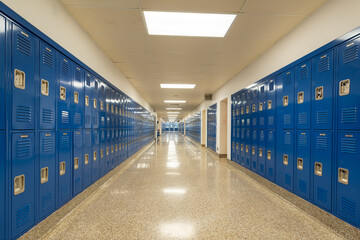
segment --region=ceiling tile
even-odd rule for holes
[[[139,8],[138,3],[138,1],[134,0],[120,0],[122,1],[116,0],[60,0],[64,5],[71,6],[77,6],[96,7],[102,7],[121,8]]]
[[[193,54],[173,53],[154,53],[155,60],[160,63],[181,64],[209,64],[210,60],[210,59],[213,54],[212,52],[207,52],[209,53],[199,54]]]
[[[207,64],[195,64],[187,63],[179,64],[161,63],[160,65],[159,63],[159,68],[161,71],[170,72],[184,72],[188,73],[195,72],[204,72],[207,66]]]
[[[146,52],[150,51],[150,49],[146,35],[141,35],[133,36],[135,35],[121,36],[105,34],[93,34],[92,37],[95,41],[102,49],[106,51],[129,52]]]
[[[159,68],[157,64],[151,63],[116,63],[116,64],[122,71],[126,76],[133,76],[137,73],[135,72],[154,72],[159,71]]]
[[[116,63],[154,63],[154,58],[152,53],[150,52],[125,52],[109,51],[105,51],[112,60]]]

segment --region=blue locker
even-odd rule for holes
[[[62,206],[66,203],[71,200],[72,196],[72,139],[71,135],[72,135],[70,130],[60,130],[58,133],[58,164],[57,162],[58,170],[57,189],[58,203],[58,207]]]
[[[312,86],[313,101],[312,110],[312,124],[315,129],[333,129],[333,92],[334,76],[333,49],[316,57],[313,59],[314,64]]]
[[[39,112],[40,114],[39,121],[40,129],[55,129],[56,121],[55,117],[56,115],[56,92],[56,67],[55,60],[57,55],[55,50],[46,44],[40,41],[40,57],[41,55],[40,64],[40,85],[39,104],[40,108]]]
[[[5,170],[6,150],[6,144],[5,133],[0,133],[0,192],[3,193],[0,197],[0,239],[5,239],[5,200],[6,196],[5,191]]]
[[[275,181],[275,148],[276,142],[275,138],[276,134],[274,130],[267,130],[266,133],[266,150],[264,154],[266,155],[266,165],[265,163],[266,171],[266,178],[271,181]]]
[[[359,227],[360,225],[360,174],[359,176],[360,163],[359,159],[360,153],[360,133],[352,131],[350,132],[338,132],[337,166],[336,193],[336,202],[337,214],[342,218],[350,222]]]
[[[119,143],[119,129],[115,129],[115,146],[114,144],[115,152],[115,166],[119,165],[120,163],[120,158]]]
[[[337,93],[338,99],[338,129],[360,129],[360,117],[359,113],[360,101],[360,94],[358,90],[360,87],[360,73],[359,69],[360,67],[359,50],[360,39],[356,38],[345,43],[339,46],[339,57],[338,62],[339,66],[338,73]]]
[[[246,157],[245,150],[246,142],[245,133],[245,129],[241,129],[240,141],[239,145],[240,151],[240,164],[243,166],[247,165],[246,164]]]
[[[106,152],[106,134],[106,130],[101,130],[100,133],[100,164],[99,162],[100,168],[100,177],[104,176],[106,173],[106,159],[107,161]]]
[[[283,90],[282,88],[283,96],[282,100],[283,122],[283,129],[293,129],[294,127],[294,76],[293,71],[292,69],[282,74],[283,84]]]
[[[49,132],[40,132],[39,135],[40,135],[39,164],[40,169],[39,170],[40,179],[38,180],[39,186],[39,199],[38,203],[39,211],[39,218],[43,219],[52,213],[56,208],[56,136],[54,131]]]
[[[251,126],[251,111],[252,103],[251,98],[252,100],[252,95],[251,90],[246,90],[245,93],[245,125],[248,128],[252,127]]]
[[[297,133],[296,160],[295,175],[296,180],[295,181],[295,193],[299,196],[307,200],[310,200],[310,193],[311,191],[310,186],[311,158],[311,139],[310,130],[298,130]]]
[[[249,130],[245,130],[245,167],[249,168],[250,170],[251,166],[251,131]]]
[[[85,72],[84,91],[85,98],[84,99],[84,128],[86,129],[90,129],[92,126],[92,112],[93,108],[91,100],[93,99],[92,92],[93,94],[94,77],[90,74],[91,73]]]
[[[56,91],[57,93],[57,104],[58,112],[57,116],[58,122],[58,129],[70,129],[71,127],[70,114],[71,116],[71,106],[72,84],[72,80],[71,61],[67,58],[60,54],[58,54],[58,75],[59,77],[58,82],[58,86]]]
[[[268,82],[266,82],[262,84],[260,84],[259,89],[259,97],[258,112],[258,116],[259,122],[258,124],[261,129],[265,128],[266,120],[265,122],[267,109],[266,106],[266,84]]]
[[[111,131],[112,130],[108,129],[106,131],[106,173],[108,173],[111,169],[112,165],[111,150]]]
[[[116,130],[112,129],[109,131],[111,132],[110,149],[110,156],[111,160],[110,165],[111,163],[111,169],[112,169],[116,166],[115,161],[116,161],[115,158],[115,131]]]
[[[4,130],[6,127],[6,123],[5,123],[7,115],[6,114],[6,103],[5,105],[6,99],[6,94],[5,96],[6,90],[6,80],[5,82],[6,76],[6,56],[5,54],[1,54],[0,59],[0,78],[4,80],[0,82],[0,102],[4,104],[0,104],[0,130]],[[0,52],[5,53],[6,46],[5,29],[5,18],[1,16],[0,17]],[[0,232],[4,232],[2,231],[1,230],[1,225],[0,227]],[[1,235],[0,233],[0,237],[1,239]]]
[[[115,123],[115,127],[118,128],[119,126],[119,92],[116,91],[115,94],[115,105],[114,103],[115,107],[113,108],[115,108],[114,115]]]
[[[261,176],[265,176],[266,170],[266,144],[265,134],[266,136],[265,130],[259,130],[258,133],[259,137],[258,135],[258,172]]]
[[[100,133],[98,129],[94,129],[92,132],[92,150],[93,156],[92,161],[93,159],[92,166],[92,183],[96,182],[100,177]]]
[[[111,127],[114,128],[115,126],[115,99],[116,95],[114,89],[111,90],[110,104],[110,108],[111,114],[110,113],[111,119]]]
[[[332,210],[332,186],[333,178],[332,180],[333,170],[333,135],[332,131],[317,131],[312,133],[312,140],[314,147],[311,152],[312,152],[312,159],[311,163],[312,167],[313,185],[313,200],[315,204],[331,212]]]
[[[82,190],[83,179],[82,177],[83,161],[83,157],[82,153],[83,153],[82,149],[83,145],[82,137],[82,131],[80,130],[75,130],[77,131],[73,131],[73,164],[72,162],[73,170],[73,196],[75,196],[79,194]]]
[[[257,172],[258,170],[258,141],[257,136],[258,138],[258,134],[257,130],[253,130],[252,133],[251,151],[251,169],[253,172]]]
[[[293,191],[294,181],[294,148],[295,144],[294,137],[294,131],[292,130],[284,130],[283,135],[283,149],[282,153],[283,173],[283,178],[282,180],[284,188],[285,188],[290,191]]]
[[[110,128],[111,126],[111,113],[110,109],[111,101],[111,92],[112,90],[110,86],[109,85],[106,89],[106,101],[105,99],[106,103],[106,127]]]
[[[20,234],[27,230],[31,226],[35,223],[35,160],[34,145],[35,143],[34,132],[25,132],[21,133],[12,133],[12,148],[11,167],[12,171],[11,184],[11,195],[12,193],[11,202],[11,234],[12,238],[16,238]]]
[[[92,138],[91,129],[85,129],[83,132],[83,154],[84,160],[82,173],[83,173],[82,179],[83,185],[83,189],[85,189],[89,186],[91,185],[92,181],[92,175],[91,177],[92,169],[93,156],[92,151]]]
[[[105,128],[106,126],[106,94],[107,88],[106,84],[102,82],[100,85],[100,96],[99,94],[100,101],[99,105],[100,109],[100,126],[101,128]]]
[[[236,160],[236,114],[235,116],[236,110],[235,103],[235,99],[234,95],[232,95],[231,102],[231,138],[231,160],[235,162]]]
[[[295,90],[296,94],[295,107],[296,125],[298,129],[310,129],[311,123],[311,84],[312,84],[311,77],[311,59],[295,67]]]
[[[13,23],[12,42],[12,72],[13,83],[11,84],[12,92],[12,129],[35,129],[35,90],[36,58],[36,48],[38,41],[32,34],[14,24]]]
[[[267,129],[275,129],[276,125],[275,118],[276,120],[276,92],[275,87],[276,87],[275,83],[275,79],[271,78],[271,79],[267,81],[266,96],[266,101],[265,105],[266,111],[266,125]]]
[[[240,107],[240,115],[241,127],[244,128],[246,124],[245,122],[246,120],[246,110],[245,112],[246,106],[246,100],[245,93],[246,92],[242,91],[239,93],[240,97],[240,104],[239,109]]]
[[[100,89],[100,84],[98,79],[94,79],[93,83],[92,92],[92,99],[93,97],[92,104],[92,128],[94,129],[98,129],[99,127],[100,117],[99,112],[100,114],[100,109],[99,105],[100,105],[99,101]]]
[[[274,106],[276,106],[276,113],[275,111],[276,120],[275,124],[277,131],[276,130],[274,134],[275,138],[275,183],[281,186],[283,186],[283,153],[282,155],[283,148],[283,135],[282,137],[283,131],[282,132],[283,126],[283,92],[282,94],[283,87],[283,82],[284,74],[280,74],[276,76],[276,90],[275,95],[276,101]]]
[[[78,129],[82,128],[84,111],[84,70],[74,63],[73,64],[73,80],[72,82],[73,92],[71,104],[72,108],[72,128],[74,129]]]
[[[257,85],[251,89],[251,115],[252,123],[251,123],[253,128],[257,128],[258,126],[258,104],[259,106],[258,99],[258,94],[259,88]]]

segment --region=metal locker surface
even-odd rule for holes
[[[251,90],[251,102],[250,106],[251,118],[252,123],[251,123],[253,128],[258,128],[258,111],[259,101],[258,97],[259,93],[259,88],[257,84]]]
[[[232,95],[231,100],[231,160],[235,162],[236,160],[236,125],[236,117],[235,103],[235,99],[234,95]]]
[[[105,108],[106,116],[105,114],[106,118],[106,127],[109,128],[111,127],[111,113],[110,109],[111,101],[111,94],[112,90],[110,86],[109,85],[106,89]]]
[[[267,130],[268,129],[275,129],[276,125],[275,118],[276,120],[276,111],[277,107],[276,102],[276,91],[275,89],[276,87],[274,78],[269,78],[271,79],[267,81],[266,85],[266,99],[264,108],[266,109],[266,122],[265,122]]]
[[[92,118],[93,102],[91,101],[93,98],[92,94],[93,94],[94,81],[94,77],[89,73],[85,71],[84,91],[84,128],[87,129],[91,129],[92,125]]]
[[[111,150],[111,131],[112,130],[108,129],[106,131],[106,147],[105,151],[106,163],[106,173],[108,173],[111,169],[112,165]]]
[[[258,155],[257,153],[258,159],[258,172],[261,176],[265,176],[266,170],[266,146],[265,141],[266,143],[265,134],[266,136],[265,130],[259,130],[258,133]]]
[[[311,158],[311,139],[310,130],[298,130],[297,133],[296,152],[295,165],[294,170],[295,168],[295,193],[299,196],[307,200],[310,200],[310,193],[311,191],[310,186]]]
[[[0,106],[0,130],[5,130],[6,126],[6,119],[7,115],[6,110],[6,103],[5,105],[6,99],[6,56],[5,54],[1,54],[0,59],[0,77],[3,81],[0,81],[0,104],[1,102]],[[1,16],[0,17],[0,52],[4,53],[6,52],[5,23],[5,18]],[[0,232],[4,232],[2,231],[1,230],[1,226],[0,228]],[[0,233],[0,237],[1,239],[1,235]]]
[[[316,131],[312,133],[312,141],[313,143],[311,167],[313,179],[313,200],[315,204],[331,212],[332,210],[332,199],[333,165],[334,167],[333,158],[333,135],[332,131]]]
[[[57,170],[58,168],[57,177],[57,188],[58,204],[58,208],[62,206],[66,203],[71,200],[72,196],[72,167],[73,169],[72,160],[72,134],[70,130],[58,130],[58,153]]]
[[[295,168],[294,159],[294,148],[295,144],[294,137],[294,131],[292,130],[284,130],[283,135],[283,149],[282,153],[283,153],[281,158],[283,167],[283,180],[282,178],[284,188],[285,188],[290,191],[293,191],[294,181],[294,166]]]
[[[11,234],[12,238],[16,238],[20,234],[27,230],[31,226],[35,223],[35,150],[35,137],[33,132],[24,132],[20,133],[12,133],[12,147],[11,168],[12,170],[11,179]]]
[[[245,134],[245,129],[241,129],[240,141],[239,144],[238,148],[240,153],[240,164],[243,166],[247,165],[246,164],[245,147],[246,143]]]
[[[275,181],[275,157],[276,155],[275,148],[276,150],[275,145],[276,140],[275,139],[276,135],[275,130],[267,130],[266,133],[266,137],[265,135],[266,141],[265,159],[266,163],[265,165],[266,169],[266,178],[271,181]]]
[[[111,162],[110,160],[111,168],[112,169],[116,166],[115,161],[116,161],[115,156],[115,130],[113,129],[110,130],[111,135],[110,144],[110,154]]]
[[[252,132],[252,136],[251,149],[249,149],[251,153],[251,169],[253,172],[257,172],[258,170],[258,141],[257,136],[258,138],[258,134],[257,130],[253,130]]]
[[[282,94],[283,88],[283,82],[284,74],[280,74],[276,76],[276,83],[275,92],[276,104],[275,102],[276,110],[276,114],[275,112],[276,120],[275,125],[277,130],[274,135],[277,136],[273,139],[275,139],[275,151],[275,183],[279,185],[279,186],[283,186],[283,164],[282,160],[283,156],[282,157],[283,145],[283,135],[282,137],[283,131],[282,132],[283,126],[283,92]]]
[[[84,105],[84,70],[74,63],[73,62],[72,67],[73,76],[72,83],[73,93],[71,97],[72,115],[72,128],[75,129],[79,129],[83,127]]]
[[[98,129],[99,127],[100,117],[99,112],[100,114],[100,98],[99,100],[100,92],[100,85],[99,80],[95,78],[93,81],[92,94],[92,103],[90,103],[92,106],[92,128],[94,129]],[[92,77],[94,78],[93,75]]]
[[[352,131],[346,132],[340,131],[342,132],[338,132],[337,152],[336,177],[336,204],[337,214],[342,218],[359,227],[360,225],[360,174],[359,176],[360,163],[359,159],[360,155],[360,133]]]
[[[56,93],[57,104],[57,108],[58,129],[71,129],[71,123],[70,119],[71,115],[71,98],[73,92],[72,87],[72,80],[71,61],[67,58],[61,54],[58,54],[57,60],[58,64],[58,77],[59,75]]]
[[[89,186],[91,185],[92,181],[92,175],[91,177],[92,169],[93,158],[92,147],[92,138],[91,129],[85,129],[83,132],[83,161],[84,159],[83,166],[82,174],[83,189],[85,189]]]
[[[251,113],[252,97],[251,90],[246,90],[245,93],[245,104],[244,108],[245,114],[245,126],[248,128],[252,127],[251,126]]]
[[[106,126],[106,92],[107,87],[105,83],[101,82],[100,87],[99,99],[100,99],[99,103],[100,119],[100,126],[101,128],[105,128]]]
[[[72,161],[73,175],[73,196],[77,195],[83,190],[82,186],[83,182],[82,176],[83,166],[83,150],[82,131],[80,130],[74,130],[73,133],[73,157]]]
[[[5,204],[5,200],[6,196],[5,191],[6,193],[5,186],[5,171],[6,151],[6,144],[5,133],[0,133],[0,192],[3,193],[0,197],[0,239],[5,239],[5,228],[7,229],[8,229],[8,221],[5,221],[5,212],[6,211]],[[5,227],[5,223],[6,223],[6,227]]]
[[[43,219],[52,213],[56,208],[56,136],[55,131],[51,131],[47,132],[39,132],[40,137],[39,154],[40,152],[39,161],[39,170],[38,168],[40,179],[36,180],[39,185],[39,200],[38,204],[39,208],[39,218]]]
[[[40,41],[40,77],[40,81],[39,86],[40,90],[39,97],[39,121],[40,129],[55,129],[56,123],[56,76],[56,58],[57,54],[55,50],[46,44]]]
[[[265,121],[267,109],[266,106],[266,86],[267,82],[266,82],[259,85],[259,97],[257,109],[258,109],[258,121],[259,119],[258,127],[263,129],[264,127],[265,129]]]
[[[36,54],[38,41],[37,38],[27,31],[19,27],[15,24],[12,24],[13,31],[12,32],[12,69],[11,73],[12,79],[10,84],[12,91],[12,129],[35,129],[35,87],[36,81],[35,77],[36,71]]]
[[[332,50],[325,53],[319,55],[313,59],[314,63],[312,87],[312,94],[311,92],[313,98],[312,103],[312,123],[313,128],[318,129],[333,129],[333,100],[334,68],[334,51]]]
[[[99,161],[100,169],[100,178],[106,174],[106,158],[107,160],[106,153],[106,146],[107,148],[106,141],[106,130],[101,130],[100,133],[100,159],[99,157],[100,163]]]
[[[311,125],[311,98],[312,70],[311,59],[295,67],[295,107],[296,125],[297,129],[310,129]]]
[[[239,93],[240,97],[240,101],[239,106],[241,126],[243,128],[245,127],[246,117],[246,110],[245,112],[246,106],[246,102],[245,93],[246,92],[242,91]]]
[[[283,83],[282,88],[283,86],[282,93],[283,91],[282,97],[282,101],[283,121],[283,129],[293,129],[294,127],[294,76],[293,69],[291,69],[281,74],[282,76]]]
[[[249,170],[251,167],[251,132],[248,128],[245,132],[245,144],[244,148],[245,154],[245,168],[246,166]]]
[[[100,177],[100,133],[98,129],[94,129],[92,132],[92,147],[91,145],[92,151],[92,172],[91,177],[92,175],[92,183],[96,182]]]

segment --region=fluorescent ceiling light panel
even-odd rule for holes
[[[166,110],[182,110],[182,108],[166,108]]]
[[[179,112],[166,112],[169,114],[179,114]]]
[[[237,15],[231,14],[218,14],[196,13],[167,12],[144,11],[145,19],[149,35],[183,36],[206,37],[224,37],[236,16]]]
[[[165,88],[180,89],[191,89],[195,88],[196,84],[160,84],[161,88]]]
[[[164,100],[164,103],[186,103],[186,100]]]

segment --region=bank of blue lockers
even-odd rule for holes
[[[185,127],[186,125],[186,136],[190,137],[190,138],[199,143],[201,143],[201,112],[197,112],[196,114],[186,120]]]
[[[18,237],[62,206],[97,180],[154,139],[155,119],[149,112],[93,71],[9,9],[0,2],[0,74],[3,79],[0,83],[0,194],[0,239],[10,239]]]
[[[360,152],[360,60],[359,55],[360,29],[356,29],[347,35],[352,37],[345,41],[341,38],[330,43],[264,78],[247,88],[242,89],[231,96],[231,159],[310,202],[350,223],[360,228],[360,165],[358,160]]]
[[[217,104],[212,104],[207,110],[207,147],[211,149],[216,152],[216,118]]]

